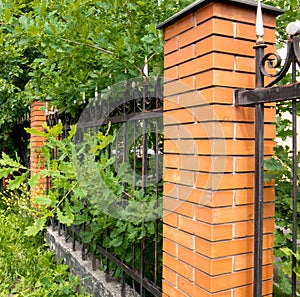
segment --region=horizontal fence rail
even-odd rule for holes
[[[140,296],[161,296],[162,263],[161,259],[162,251],[162,214],[158,210],[160,206],[162,193],[162,147],[163,143],[162,134],[162,87],[160,78],[150,79],[131,80],[112,87],[100,93],[95,92],[95,97],[90,100],[78,120],[76,133],[73,140],[76,148],[80,148],[87,135],[95,138],[100,131],[104,135],[110,134],[114,139],[100,153],[112,162],[110,168],[117,176],[124,166],[129,169],[130,177],[124,179],[122,183],[125,192],[119,193],[120,197],[111,211],[111,216],[117,216],[120,208],[126,210],[131,205],[126,193],[127,188],[132,190],[138,203],[141,198],[140,206],[142,211],[146,203],[150,203],[156,209],[150,221],[147,217],[143,222],[134,222],[133,216],[128,216],[131,226],[145,226],[152,231],[146,233],[137,240],[129,247],[130,253],[127,260],[121,259],[108,248],[109,244],[103,242],[98,238],[96,242],[86,243],[83,235],[91,231],[94,226],[90,226],[88,223],[74,224],[68,227],[58,222],[56,218],[51,220],[52,227],[58,231],[59,235],[64,235],[66,240],[72,240],[73,249],[75,249],[78,242],[81,246],[83,260],[87,258],[88,253],[92,257],[93,269],[101,268],[105,273],[107,282],[114,278],[121,281],[121,296],[127,296],[127,291],[133,291]],[[72,121],[67,117],[61,114],[56,110],[51,110],[46,113],[47,125],[52,127],[62,120],[64,124],[64,130],[62,138],[67,136]],[[109,238],[115,230],[107,227],[105,238]],[[46,183],[47,191],[51,191],[51,180],[47,179]],[[52,157],[56,158],[59,152],[52,150]],[[95,162],[101,160],[101,156],[95,156]],[[79,154],[79,160],[85,156]],[[98,190],[99,197],[101,201],[101,194]],[[122,242],[120,247],[127,244]],[[145,199],[150,196],[150,201]]]

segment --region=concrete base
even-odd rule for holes
[[[121,297],[121,287],[120,283],[114,280],[108,283],[105,279],[105,274],[98,269],[95,271],[93,271],[92,266],[92,262],[89,260],[82,260],[81,252],[81,248],[78,246],[74,252],[73,250],[71,241],[66,242],[64,236],[58,236],[57,231],[53,231],[51,227],[47,228],[46,240],[49,245],[51,250],[55,250],[54,251],[56,255],[56,259],[64,259],[64,264],[70,265],[70,273],[79,276],[82,286],[84,286],[87,293],[95,297]],[[126,289],[126,296],[131,297],[138,296],[131,288],[127,286]]]

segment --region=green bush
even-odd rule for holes
[[[27,227],[32,224],[33,219],[24,212],[19,212],[18,206],[14,206],[9,203],[8,207],[1,192],[0,227],[0,296],[15,296],[38,297],[51,296],[56,297],[79,296],[88,296],[86,293],[78,294],[79,284],[79,278],[68,273],[68,266],[60,263],[56,264],[53,252],[48,251],[45,242],[44,237],[42,233],[34,237],[24,236],[24,232]],[[18,201],[20,197],[11,196],[11,200]]]

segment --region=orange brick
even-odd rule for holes
[[[196,251],[208,257],[215,258],[237,255],[245,253],[249,253],[253,251],[253,238],[249,238],[237,239],[227,241],[213,242],[208,241],[201,238],[195,238]],[[263,240],[263,248],[268,249],[273,247],[273,235],[267,234],[269,235],[264,235]]]
[[[194,43],[207,37],[213,32],[215,34],[221,35],[230,36],[232,37],[234,32],[234,27],[232,22],[227,20],[215,18],[213,18],[204,22],[198,26],[190,29],[179,35],[179,47],[183,47],[192,43]]]
[[[253,157],[236,157],[235,160],[235,171],[238,172],[250,172],[250,171],[254,172],[255,168],[255,158]]]
[[[173,227],[178,227],[178,214],[165,210],[163,216],[163,220],[164,224],[166,224]],[[163,199],[165,200],[168,198]]]
[[[243,23],[247,23],[254,24],[256,23],[256,12],[255,8],[250,10],[248,7],[236,6],[235,4],[231,4],[226,2],[217,2],[207,8],[203,9],[199,9],[196,13],[196,20],[198,24],[207,18],[211,16],[218,17],[231,20],[232,21],[243,21]],[[265,26],[275,28],[276,24],[275,19],[275,13],[264,13],[263,17]],[[244,37],[248,38],[248,34]]]
[[[167,41],[165,41],[164,46],[164,53],[165,55],[174,51],[178,50],[179,46],[178,48],[178,38],[176,37],[174,38],[173,38]]]
[[[186,295],[185,294],[181,292],[173,286],[169,284],[169,283],[164,280],[163,279],[162,286],[162,291],[163,291],[165,296],[170,297],[186,297]]]
[[[236,126],[236,138],[239,139],[239,138],[244,139],[251,138],[249,139],[254,139],[255,137],[255,124],[241,124],[241,123]],[[276,126],[272,124],[265,124],[264,127],[264,138],[267,139],[274,139],[276,136]]]
[[[232,224],[225,224],[221,225],[213,226],[209,224],[193,220],[190,219],[179,215],[178,220],[178,228],[193,235],[194,235],[210,240],[210,241],[221,240],[231,239],[232,237],[232,231],[233,229]]]
[[[164,110],[175,109],[179,109],[183,107],[179,105],[178,100],[178,96],[174,96],[172,97],[168,97],[164,98],[163,106]]]
[[[208,20],[199,26],[195,27],[192,28],[179,35],[178,40],[179,48],[181,48],[196,42],[205,38],[206,37],[211,34],[213,26],[213,22],[212,20]]]
[[[238,71],[247,72],[253,74],[255,73],[255,62],[253,58],[251,57],[247,57],[235,56],[235,68],[234,70]]]
[[[179,110],[174,110],[166,111],[164,114],[164,123],[165,125],[176,124],[186,123],[193,122],[195,121],[194,110],[192,109],[183,109]]]
[[[213,122],[199,123],[194,123],[190,124],[186,122],[187,124],[179,125],[178,130],[179,134],[179,138],[183,139],[184,138],[188,139],[188,138],[192,139],[207,138],[234,138],[234,123],[221,123],[217,121],[211,121]],[[194,120],[200,119],[205,120],[197,115],[197,110],[195,110],[194,115]],[[178,118],[181,116],[177,115],[176,117]],[[175,124],[176,119],[174,119]]]
[[[200,173],[196,175],[196,179],[195,184],[197,188],[205,189],[220,190],[225,190],[243,188],[250,188],[254,186],[254,175],[246,173],[232,174],[225,174],[221,173],[215,174],[204,173]]]
[[[165,79],[171,80],[178,79],[179,76],[178,71],[178,66],[174,66],[174,67],[167,69],[164,71],[164,75]]]
[[[177,153],[186,154],[195,154],[196,152],[196,144],[194,140],[180,140],[182,141],[174,140],[165,140],[164,143],[164,153],[172,153],[179,154]],[[209,143],[206,144],[209,145]]]
[[[236,38],[245,38],[247,35],[247,39],[253,41],[253,43],[256,42],[257,36],[256,38],[255,26],[254,24],[236,23],[236,27],[235,31],[236,33]],[[265,27],[264,30],[264,41],[267,43],[275,43],[275,31],[276,30]]]
[[[195,271],[195,280],[196,284],[200,285],[201,284],[204,288],[210,292],[216,292],[224,290],[226,290],[246,284],[250,284],[252,282],[253,276],[252,277],[253,272],[250,270],[244,270],[246,271],[242,271],[224,275],[216,276],[212,278],[199,271]]]
[[[203,221],[209,223],[218,224],[234,222],[253,220],[254,218],[254,205],[248,205],[246,206],[225,207],[223,208],[211,208],[211,210],[206,209],[201,206],[197,206],[195,209],[196,213],[196,220]],[[264,217],[269,218],[274,216],[274,205],[267,202],[264,206]]]
[[[234,156],[239,155],[254,155],[255,149],[255,144],[254,140],[233,140],[215,139],[210,140],[194,140],[196,141],[187,140],[191,146],[190,152],[195,154],[194,145],[196,145],[196,153],[203,155],[209,154],[214,155],[230,155]],[[273,155],[273,149],[275,142],[270,140],[265,140],[265,155]],[[177,147],[185,151],[183,147],[181,146],[175,141]]]
[[[162,277],[169,283],[175,286],[177,281],[177,273],[170,269],[165,266],[164,265],[163,270]]]
[[[164,128],[164,138],[167,139],[177,139],[179,135],[178,133],[179,131],[179,125],[175,125],[169,126],[165,125]]]
[[[233,104],[234,102],[234,89],[222,87],[220,86],[210,86],[205,89],[199,90],[199,92],[203,98],[204,102],[209,103],[216,103],[229,104]]]
[[[169,155],[165,154],[164,157],[164,166],[167,168],[183,168],[179,165],[181,162],[181,157],[177,155]],[[188,169],[190,169],[189,167]]]
[[[173,66],[181,64],[181,63],[189,60],[194,58],[195,56],[195,46],[193,45],[191,45],[169,54],[164,57],[164,65],[165,69],[166,69]]]
[[[255,77],[250,75],[246,73],[240,73],[222,70],[211,70],[197,75],[196,76],[196,87],[197,89],[204,88],[211,86],[224,86],[235,88],[254,88],[255,82]]]
[[[195,80],[196,80],[195,76],[187,76],[189,77],[181,78],[179,81],[184,84],[190,89],[188,90],[194,90],[195,88]]]
[[[177,258],[178,253],[177,252],[177,244],[172,241],[169,240],[165,238],[163,240],[163,250],[166,254],[167,253],[172,256]]]
[[[193,279],[193,267],[178,260],[173,257],[169,256],[168,254],[164,253],[163,256],[163,260],[164,266],[165,266],[172,270],[177,272],[178,275],[181,275],[185,277],[189,280],[192,281]]]
[[[229,191],[224,192],[220,191],[202,190],[184,186],[178,186],[178,197],[182,200],[184,200],[199,204],[205,206],[205,205],[212,206],[231,206],[233,201],[233,192]]]
[[[210,297],[211,295],[207,292],[194,284],[189,282],[189,281],[184,278],[179,276],[178,279],[178,288],[184,292],[185,292],[186,295],[184,296],[189,296],[206,297]],[[230,297],[229,295],[228,297]]]
[[[234,224],[234,237],[238,238],[245,237],[253,236],[254,234],[254,222],[252,221],[249,221],[245,222],[239,222]],[[267,218],[271,215],[274,214],[274,210],[272,208],[275,206],[269,206],[265,205],[264,207],[265,213],[264,217],[265,217],[263,224],[263,232],[266,233],[274,233],[274,219],[272,218]]]
[[[189,202],[171,198],[165,197],[163,202],[163,206],[165,210],[178,213],[179,214],[193,218],[194,216],[194,209],[195,205]]]
[[[199,254],[189,250],[183,247],[179,247],[178,250],[178,258],[184,262],[191,265],[200,270],[210,275],[217,275],[232,272],[232,257],[217,259],[210,259]]]
[[[206,99],[203,95],[205,95],[204,92],[201,92],[193,90],[189,90],[188,92],[180,94],[178,97],[178,103],[180,107],[184,108],[194,106],[203,106],[207,105],[207,103],[211,102],[211,99],[207,100]]]
[[[253,286],[251,285],[247,285],[249,286],[243,286],[239,288],[234,288],[233,292],[234,296],[235,297],[239,297],[252,296],[253,294]],[[273,282],[272,280],[262,281],[262,296],[266,297],[268,296],[272,297]],[[269,295],[270,294],[272,295]]]
[[[242,270],[246,269],[253,268],[254,262],[253,253],[248,254],[238,255],[234,256],[234,262],[233,260],[234,265],[233,268],[235,271]],[[263,265],[269,264],[273,264],[274,258],[274,254],[273,249],[263,250]]]
[[[223,53],[236,54],[245,56],[254,57],[255,53],[253,47],[254,45],[252,41],[243,40],[220,36],[213,35],[196,43],[196,56],[201,56],[208,53],[216,51]]]
[[[181,231],[175,229],[166,225],[164,225],[163,230],[163,236],[168,239],[179,244],[180,245],[184,246],[190,249],[193,249],[194,247],[194,237]]]
[[[165,77],[164,92],[164,96],[169,99],[168,100],[172,99],[169,97],[173,97],[175,96],[176,101],[178,97],[176,97],[180,94],[193,91],[192,89],[181,80],[171,81],[166,78]]]
[[[187,171],[171,169],[165,169],[164,172],[164,180],[167,181],[174,183],[185,185],[194,186],[195,184],[195,177],[196,179],[195,173],[191,171]]]
[[[194,19],[192,14],[190,14],[182,18],[173,24],[165,28],[164,33],[164,39],[167,40],[185,31],[194,26]]]
[[[213,157],[207,156],[200,156],[184,155],[179,158],[177,165],[179,169],[190,170],[206,172],[215,172],[213,173],[220,172],[232,172],[233,170],[233,160],[235,160],[231,157],[227,157],[217,156]],[[173,164],[175,165],[176,159],[174,155],[174,159],[172,163]],[[170,164],[171,162],[171,161],[167,163],[166,164]],[[167,165],[165,166],[168,167]]]
[[[177,198],[178,196],[178,185],[166,182],[164,182],[163,189],[163,194],[166,196]]]
[[[245,190],[236,190],[234,194],[234,201],[236,205],[238,205],[254,203],[254,190],[252,189],[247,189]],[[275,193],[274,188],[264,188],[264,201],[267,202],[274,201],[275,197]]]

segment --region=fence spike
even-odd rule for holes
[[[262,1],[258,0],[257,10],[256,19],[256,33],[258,40],[263,39],[264,33],[264,27],[262,13],[261,2]]]

